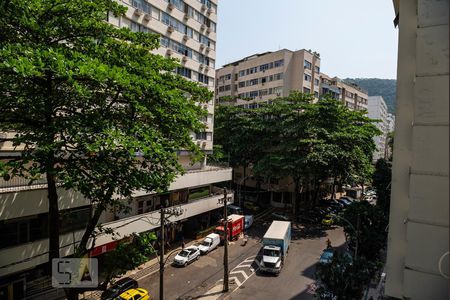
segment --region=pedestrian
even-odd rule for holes
[[[330,239],[327,239],[326,243],[327,245],[327,249],[332,248]]]
[[[182,249],[186,248],[185,247],[185,244],[184,237],[182,239]]]

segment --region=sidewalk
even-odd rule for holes
[[[128,271],[123,275],[121,277],[115,278],[115,281],[119,280],[122,278],[129,277],[138,281],[159,271],[159,256],[156,256],[133,270]],[[95,291],[90,291],[79,295],[79,299],[89,300],[94,299],[99,299],[103,291],[99,290]],[[169,253],[171,258],[175,252],[181,251],[181,243],[173,243],[170,248],[170,250],[165,252],[165,259]],[[190,241],[185,244],[186,247],[192,245],[196,244],[202,241],[204,238],[199,239]],[[167,261],[168,264],[170,262],[170,258]]]

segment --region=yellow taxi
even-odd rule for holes
[[[332,215],[328,214],[323,218],[323,219],[321,223],[322,223],[322,225],[330,226],[333,225],[334,221]]]
[[[120,295],[118,299],[121,300],[151,300],[152,298],[149,294],[147,290],[141,288],[138,288],[134,289],[130,289],[126,291],[121,294]]]

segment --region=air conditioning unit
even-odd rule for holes
[[[144,18],[142,18],[146,21],[150,21],[151,19],[151,15],[147,13],[145,15],[144,13]]]
[[[200,44],[200,48],[199,46],[200,50],[202,50],[206,47],[205,46],[204,44]]]
[[[208,35],[211,31],[212,30],[208,27],[206,30],[206,32]]]
[[[200,30],[205,30],[206,26],[205,24],[202,24],[200,28]]]
[[[212,13],[213,12],[212,8],[209,8],[207,11],[207,13],[208,15]]]
[[[204,3],[201,8],[202,11],[207,9],[207,7]]]
[[[143,12],[141,9],[136,8],[134,12],[135,15],[140,16],[144,13]]]
[[[168,9],[171,10],[175,9],[174,8],[174,4],[170,3],[168,5]]]
[[[265,82],[260,83],[264,86],[265,84]]]
[[[182,59],[183,62],[186,62],[188,60],[187,56],[183,56]]]
[[[173,26],[169,26],[167,29],[168,32],[171,33],[174,31],[174,27]]]
[[[204,70],[205,68],[205,72],[208,72],[209,70],[209,66],[205,66]]]
[[[183,41],[185,41],[189,40],[189,36],[188,35],[184,35],[183,37]]]
[[[166,54],[169,56],[173,55],[172,54],[172,50],[171,49],[167,49]]]
[[[208,108],[208,104],[204,104],[203,107],[204,110],[207,110]]]
[[[202,143],[202,148],[205,148],[207,144],[204,140]]]
[[[197,141],[197,145],[200,146],[201,145],[201,141]]]
[[[186,13],[184,16],[184,20],[188,20],[190,18],[189,14]]]
[[[200,64],[199,69],[201,70],[206,66],[204,64]]]
[[[278,92],[277,94],[276,92],[276,96],[281,96],[281,93]]]
[[[207,49],[205,50],[207,53],[210,52],[211,48],[209,46],[205,48]]]

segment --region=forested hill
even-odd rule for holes
[[[367,78],[348,78],[344,81],[350,81],[355,83],[362,88],[368,91],[369,96],[374,96],[379,95],[383,97],[387,105],[389,113],[395,113],[396,86],[396,79],[389,79]]]

